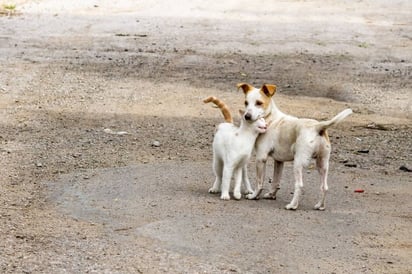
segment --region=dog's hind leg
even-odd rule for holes
[[[301,194],[303,190],[303,183],[302,174],[303,166],[301,165],[296,165],[294,162],[294,167],[293,174],[294,172],[295,183],[294,192],[292,200],[286,207],[286,209],[290,210],[290,209],[294,210],[297,209],[299,203],[299,199]]]
[[[316,161],[317,168],[320,175],[321,186],[320,187],[321,193],[321,197],[319,201],[315,206],[314,208],[318,210],[324,210],[325,208],[325,202],[326,194],[328,190],[327,178],[328,174],[329,160],[329,153],[322,157],[318,157]]]
[[[210,188],[208,192],[211,193],[217,193],[221,192],[221,188],[223,172],[223,163],[220,159],[214,158],[213,163],[213,170],[216,178],[212,188]]]
[[[272,183],[270,186],[270,191],[264,195],[264,198],[269,199],[276,199],[276,194],[277,192],[280,188],[280,182],[283,170],[284,164],[284,162],[280,162],[275,160],[274,164],[274,168],[273,179]]]

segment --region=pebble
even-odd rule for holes
[[[412,172],[412,168],[408,167],[404,165],[402,165],[399,169],[399,170],[407,172]]]
[[[128,133],[129,132],[123,131],[117,131],[117,132],[112,130],[108,128],[104,129],[103,131],[108,134],[121,135],[127,135]]]
[[[160,145],[161,145],[159,141],[153,141],[152,143],[152,147],[160,147]]]

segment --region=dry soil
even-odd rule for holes
[[[63,1],[40,0],[36,1],[12,1],[16,6],[0,6],[0,273],[392,273],[412,273],[412,183],[411,179],[412,159],[412,4],[409,0],[388,1],[262,1],[129,1]],[[333,149],[329,179],[330,189],[325,212],[312,210],[318,195],[318,177],[312,166],[305,173],[305,193],[297,211],[284,210],[293,190],[290,163],[286,166],[277,200],[239,201],[224,201],[206,192],[213,182],[211,146],[215,125],[223,120],[219,111],[201,102],[205,96],[216,95],[230,105],[234,113],[243,106],[243,95],[234,88],[237,82],[248,82],[257,86],[271,82],[279,87],[274,99],[282,111],[300,117],[328,119],[346,107],[352,108],[355,113],[330,132]],[[250,165],[250,178],[254,181],[254,160]],[[273,164],[269,161],[268,178]]]

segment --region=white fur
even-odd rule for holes
[[[212,188],[209,189],[209,193],[217,193],[221,191],[221,200],[230,200],[229,191],[231,179],[234,176],[235,184],[233,195],[236,200],[241,199],[241,187],[242,177],[248,194],[253,192],[247,174],[247,163],[248,163],[254,147],[255,141],[259,133],[265,132],[266,128],[266,121],[262,118],[252,121],[245,121],[243,117],[239,128],[231,123],[222,123],[218,125],[214,138],[213,145],[213,168],[216,178]]]
[[[303,189],[302,171],[310,162],[315,157],[317,169],[320,175],[321,183],[321,198],[314,208],[320,210],[325,210],[325,196],[328,189],[327,178],[331,146],[326,131],[327,128],[339,122],[352,113],[352,109],[347,109],[343,111],[330,120],[321,122],[311,119],[301,119],[282,113],[276,106],[270,94],[268,97],[258,89],[254,88],[246,93],[246,103],[245,116],[251,120],[264,116],[269,125],[265,134],[262,134],[257,138],[255,146],[256,152],[256,163],[257,185],[255,191],[247,196],[248,199],[257,199],[262,192],[265,173],[266,161],[270,155],[275,161],[273,179],[270,190],[263,196],[266,198],[276,199],[276,193],[279,188],[284,162],[289,161],[293,161],[293,170],[295,185],[294,195],[291,201],[286,207],[286,209],[297,209],[300,195]],[[266,107],[260,104],[256,104],[257,101],[269,102]]]

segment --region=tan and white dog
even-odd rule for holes
[[[215,134],[213,142],[213,168],[216,178],[213,186],[209,189],[209,193],[217,193],[221,192],[221,200],[230,200],[229,192],[231,179],[234,177],[235,183],[233,194],[234,198],[238,200],[241,198],[241,184],[243,180],[247,193],[253,193],[247,174],[247,165],[251,156],[254,147],[255,141],[259,134],[265,132],[267,127],[265,120],[261,117],[254,120],[245,120],[244,112],[240,111],[242,117],[241,122],[239,127],[235,126],[229,110],[226,104],[215,97],[209,97],[203,100],[206,103],[212,102],[220,108],[224,117],[226,122],[218,125]]]
[[[245,83],[240,83],[237,87],[242,89],[245,95],[245,109],[244,120],[251,121],[264,117],[266,121],[269,125],[266,133],[259,135],[255,143],[256,157],[256,167],[257,185],[255,191],[247,196],[248,199],[258,199],[262,191],[265,174],[266,162],[269,156],[274,159],[274,167],[273,180],[269,192],[264,195],[265,198],[276,199],[276,193],[279,188],[284,162],[293,161],[293,171],[295,184],[293,197],[290,203],[286,207],[286,209],[297,209],[303,188],[302,172],[304,167],[307,167],[312,159],[316,159],[316,164],[321,180],[321,198],[314,208],[320,210],[325,210],[325,196],[328,189],[327,179],[331,146],[329,138],[326,130],[330,127],[338,123],[352,113],[352,109],[346,109],[341,112],[330,120],[321,122],[311,119],[300,119],[287,114],[282,113],[277,107],[272,97],[276,91],[276,85],[265,84],[259,89]]]

